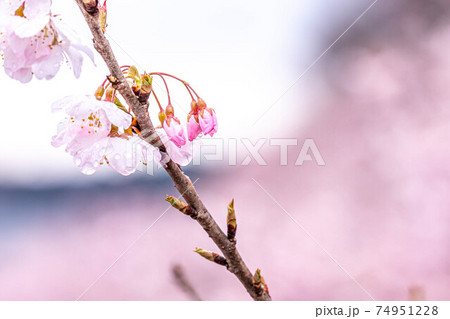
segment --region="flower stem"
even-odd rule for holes
[[[168,98],[168,104],[171,104],[171,101],[169,89],[166,81],[164,77],[160,74],[155,74],[158,75],[163,81],[167,92]]]
[[[163,76],[167,76],[179,81],[185,86],[189,93],[192,99],[192,100],[196,101],[195,100],[190,90],[194,93],[198,100],[199,96],[193,88],[185,81],[177,77],[170,74],[165,73],[161,72],[153,72],[149,74],[152,75],[158,75],[162,77]]]
[[[164,111],[154,90],[152,88],[152,92],[154,97],[157,102],[158,105],[161,112],[165,112]]]

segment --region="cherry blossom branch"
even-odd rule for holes
[[[228,239],[206,208],[195,189],[190,179],[185,175],[177,164],[171,160],[166,164],[165,169],[172,180],[176,188],[186,201],[189,206],[195,213],[191,215],[201,226],[222,252],[227,262],[227,269],[238,278],[247,291],[254,300],[268,301],[271,300],[270,296],[263,290],[254,285],[253,276],[240,255],[236,247],[235,241]],[[132,110],[135,115],[141,130],[143,139],[147,142],[165,152],[165,148],[159,137],[156,133],[148,112],[148,102],[140,102],[126,81],[121,69],[117,61],[110,45],[103,33],[100,25],[98,21],[98,11],[92,9],[89,5],[85,6],[83,0],[75,0],[79,7],[92,33],[93,37],[94,47],[102,57],[108,68],[111,73],[110,80],[114,88],[118,90]]]

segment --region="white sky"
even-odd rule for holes
[[[368,5],[370,1],[296,0],[262,1],[246,0],[208,1],[204,0],[124,1],[108,0],[108,27],[107,32],[120,64],[134,64],[147,71],[160,71],[174,74],[188,81],[217,113],[219,121],[219,137],[249,137],[266,136],[288,137],[290,131],[303,123],[310,112],[309,106],[315,93],[312,81],[314,69],[305,78],[301,90],[295,88],[289,92],[253,127],[252,124],[308,66],[329,44],[315,42],[325,32],[339,36],[345,28],[331,32],[328,21],[334,16],[348,26]],[[63,178],[79,179],[83,176],[73,164],[72,159],[62,148],[56,149],[49,144],[61,115],[50,114],[50,106],[53,101],[67,95],[92,93],[103,80],[107,71],[100,57],[96,54],[97,68],[86,58],[81,78],[76,80],[67,66],[63,65],[57,77],[50,81],[34,81],[25,85],[10,79],[0,70],[1,91],[0,183],[32,183]],[[53,13],[62,15],[63,19],[90,45],[91,36],[74,1],[54,0]],[[188,111],[190,100],[184,91],[173,89],[179,84],[171,82],[172,94],[176,115],[185,120],[183,109]],[[110,173],[95,174],[92,178],[99,178]],[[153,103],[153,115],[157,107]]]

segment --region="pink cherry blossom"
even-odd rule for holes
[[[199,123],[202,131],[204,135],[208,134],[212,137],[217,131],[218,126],[217,119],[216,115],[214,110],[210,108],[205,108],[199,112]]]
[[[196,120],[194,115],[190,115],[188,116],[187,129],[188,137],[189,141],[193,141],[198,135],[202,133],[202,130],[198,121]]]
[[[161,164],[164,165],[171,159],[176,163],[182,166],[186,166],[192,161],[193,155],[193,146],[191,142],[185,142],[185,144],[180,147],[175,144],[166,133],[165,130],[159,129],[158,128],[157,132],[166,148],[168,156],[161,158]]]
[[[11,1],[2,1],[0,5],[0,37],[1,43],[0,47],[4,60],[4,68],[7,75],[24,83],[31,81],[33,75],[38,79],[50,79],[55,76],[66,57],[70,60],[75,77],[79,77],[83,60],[83,56],[79,51],[85,52],[93,61],[93,55],[91,50],[82,44],[74,32],[68,28],[59,20],[54,18],[50,12],[51,0],[31,0],[21,1],[13,0]]]
[[[164,129],[170,140],[179,148],[186,144],[186,138],[185,134],[184,129],[179,120],[175,117],[169,117],[164,121],[163,126]]]

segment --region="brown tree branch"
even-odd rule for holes
[[[230,241],[218,225],[202,202],[191,181],[181,170],[177,164],[170,160],[165,167],[166,172],[168,173],[179,193],[182,194],[188,205],[197,212],[196,220],[202,227],[222,252],[228,263],[227,269],[237,277],[250,295],[255,300],[268,301],[272,299],[262,290],[255,290],[252,281],[252,275],[239,253],[234,242]],[[148,104],[139,102],[138,98],[133,94],[132,90],[126,81],[109,43],[102,31],[96,14],[91,15],[87,12],[82,0],[75,0],[79,7],[93,35],[94,47],[102,57],[112,75],[116,80],[113,85],[121,94],[136,116],[139,125],[143,133],[142,138],[154,146],[160,148],[161,151],[165,151],[162,143],[156,133],[148,112]]]

